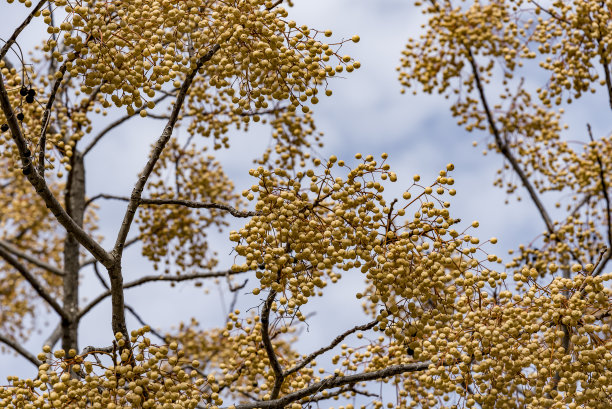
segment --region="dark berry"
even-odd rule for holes
[[[31,170],[29,166],[28,167],[23,169],[22,171],[24,175],[27,175],[31,173]]]
[[[2,132],[6,132],[9,128],[8,124],[5,123],[1,125],[0,128]]]
[[[34,101],[34,97],[29,95],[25,98],[26,103],[33,103]]]
[[[17,114],[17,118],[19,121],[23,121],[24,117],[24,114],[23,113],[19,113]]]
[[[25,157],[30,157],[31,155],[31,151],[28,149],[27,148],[24,154]]]
[[[21,96],[26,96],[28,93],[28,89],[26,87],[22,87],[19,92]]]
[[[34,89],[30,89],[27,91],[27,95],[33,97],[36,95],[36,91]]]

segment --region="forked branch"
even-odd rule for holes
[[[373,327],[379,322],[375,320],[367,324],[356,326],[337,336],[328,346],[321,348],[304,358],[301,362],[297,364],[292,368],[288,370],[284,374],[284,376],[288,376],[298,371],[303,368],[319,356],[328,351],[334,348],[348,336],[358,331],[365,331],[373,328]]]
[[[280,409],[292,403],[322,391],[347,385],[351,385],[366,381],[381,380],[389,377],[406,373],[417,372],[427,370],[432,363],[428,361],[407,364],[393,365],[377,371],[367,372],[343,376],[331,376],[302,389],[286,395],[280,398],[266,401],[258,401],[235,405],[235,409]]]

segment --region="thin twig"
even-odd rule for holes
[[[267,7],[267,10],[271,10],[275,8],[275,7],[279,5],[284,1],[282,0],[278,0],[269,7]]]
[[[147,107],[143,107],[135,111],[133,115],[126,115],[116,120],[107,126],[98,133],[93,139],[90,143],[83,151],[83,157],[108,133],[118,126],[122,124],[128,120],[132,118],[139,117],[139,113]],[[162,101],[172,94],[165,94],[153,101],[157,104]]]
[[[261,212],[249,211],[241,211],[231,206],[217,203],[207,203],[178,199],[161,199],[139,198],[139,205],[178,205],[193,208],[216,209],[228,211],[234,217],[244,218],[256,216],[261,214]],[[108,199],[125,201],[129,202],[131,199],[127,197],[105,194],[98,194],[87,201],[90,203],[98,199]]]
[[[39,296],[45,300],[59,316],[65,320],[70,320],[70,316],[57,302],[38,281],[31,272],[0,245],[0,255],[4,260],[18,271],[22,276],[29,283]]]
[[[6,41],[4,45],[0,50],[0,62],[4,58],[6,54],[15,42],[17,38],[34,17],[35,15],[40,9],[47,0],[40,0],[30,13],[22,23],[13,33],[10,38]]]
[[[0,247],[2,247],[16,256],[25,260],[36,266],[41,268],[52,274],[59,276],[64,276],[64,272],[58,268],[42,261],[20,250],[11,244],[4,240],[0,240]]]
[[[354,327],[337,336],[329,345],[318,350],[305,357],[301,362],[297,364],[292,368],[288,370],[284,373],[284,376],[288,376],[298,371],[303,368],[319,356],[328,351],[334,348],[348,336],[358,331],[364,331],[369,330],[375,326],[379,322],[375,320],[369,323],[362,325]]]
[[[599,276],[612,256],[612,216],[610,199],[607,184],[605,178],[605,173],[603,163],[598,153],[594,150],[599,167],[599,174],[601,182],[602,191],[606,205],[606,215],[608,247],[608,251],[607,254],[600,263],[597,268],[593,273],[593,276]],[[588,133],[592,143],[594,140],[590,124],[587,124]]]
[[[225,271],[221,271],[217,272],[212,272],[175,276],[157,275],[145,276],[131,282],[126,283],[122,286],[124,290],[142,285],[151,282],[161,282],[165,281],[172,282],[178,282],[201,279],[213,278],[226,276],[228,273]],[[90,302],[87,306],[80,310],[76,318],[79,319],[90,311],[94,307],[106,298],[111,295],[111,291],[109,290],[100,295]],[[245,273],[242,271],[229,271],[231,275]]]
[[[42,127],[39,140],[39,152],[38,173],[44,178],[45,162],[46,136],[48,127],[50,120],[51,112],[57,92],[62,82],[67,66],[68,60],[59,68],[60,75],[56,80],[54,84],[45,108],[42,118]]]
[[[36,357],[24,348],[16,341],[4,336],[0,334],[0,341],[8,346],[21,356],[25,358],[38,368],[41,363]]]

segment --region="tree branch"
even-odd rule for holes
[[[323,390],[334,388],[366,381],[378,380],[405,373],[415,372],[427,370],[432,363],[428,361],[426,362],[419,362],[407,364],[393,365],[377,371],[367,372],[344,376],[331,376],[319,382],[317,382],[307,387],[274,400],[252,402],[243,404],[235,405],[235,409],[279,409],[285,407],[291,403],[312,395]]]
[[[37,358],[28,351],[22,347],[19,343],[11,339],[0,334],[0,341],[8,346],[21,356],[25,358],[38,368],[41,363]]]
[[[283,376],[288,376],[298,371],[303,368],[319,356],[328,351],[334,348],[348,336],[358,331],[365,331],[371,329],[379,322],[375,320],[367,324],[356,326],[337,336],[328,346],[321,348],[304,358],[301,362],[285,372]]]
[[[145,276],[131,282],[129,282],[123,285],[124,290],[142,285],[151,282],[163,282],[161,281],[177,282],[210,278],[223,277],[229,274],[233,275],[245,273],[242,271],[236,272],[229,270],[231,271],[225,271],[202,273],[176,276],[156,275]],[[93,300],[78,313],[77,319],[81,318],[86,314],[94,307],[106,298],[111,295],[111,290],[108,290],[97,297]]]
[[[43,200],[52,213],[61,225],[70,233],[98,260],[104,265],[110,267],[114,261],[112,256],[108,253],[71,218],[61,205],[57,199],[49,189],[44,179],[37,172],[32,163],[30,158],[31,154],[24,136],[11,106],[7,91],[4,85],[4,79],[0,72],[0,105],[5,116],[21,157],[22,166],[23,172],[38,194]]]
[[[46,137],[49,121],[50,123],[51,110],[53,106],[57,92],[62,82],[67,67],[66,64],[68,61],[60,67],[59,71],[61,75],[56,80],[54,84],[45,108],[42,118],[42,127],[39,140],[39,155],[38,172],[44,179],[45,161]]]
[[[215,44],[207,53],[200,58],[192,71],[185,79],[181,87],[167,124],[154,147],[146,164],[132,192],[131,198],[125,213],[125,215],[113,249],[113,254],[120,259],[125,241],[128,233],[146,183],[165,146],[170,138],[188,91],[194,78],[198,71],[205,63],[209,61],[220,48],[219,44]]]
[[[43,346],[48,346],[52,349],[57,343],[62,335],[62,323],[60,322],[46,340],[44,341]]]
[[[549,233],[554,233],[554,226],[550,217],[543,204],[540,200],[537,193],[526,175],[521,168],[518,162],[509,149],[507,145],[502,139],[488,104],[481,81],[479,72],[474,57],[470,48],[466,46],[468,54],[468,60],[471,66],[481,101],[483,105],[488,122],[493,134],[497,147],[510,163],[513,169],[527,190],[532,200],[536,206],[544,222]]]
[[[140,236],[136,236],[131,239],[127,240],[124,246],[124,249],[128,247],[141,240]],[[90,258],[88,259],[87,259],[81,263],[80,267],[82,270],[82,268],[94,263],[97,261],[95,258]]]
[[[30,273],[26,267],[24,266],[7,251],[0,245],[0,256],[9,264],[15,268],[32,287],[40,297],[44,299],[63,320],[70,320],[70,316],[43,287],[34,276],[34,275]]]
[[[0,240],[0,247],[1,247],[18,257],[23,259],[38,267],[39,267],[55,275],[60,276],[64,276],[64,272],[58,268],[42,261],[20,250],[4,240]]]
[[[16,41],[17,38],[34,17],[35,14],[41,9],[43,5],[47,0],[40,0],[19,27],[18,26],[9,39],[5,42],[4,46],[0,50],[0,61],[3,59],[9,50]]]
[[[139,205],[178,205],[193,208],[215,209],[224,210],[230,213],[232,216],[242,218],[252,217],[261,214],[260,212],[250,211],[241,211],[228,205],[216,203],[207,203],[178,199],[161,199],[139,198]],[[109,199],[125,201],[130,201],[131,199],[127,197],[105,194],[99,194],[89,199],[88,204],[98,199]]]
[[[133,115],[127,115],[120,118],[116,120],[107,126],[98,133],[90,143],[83,151],[83,156],[85,156],[89,151],[93,149],[96,144],[108,133],[118,126],[130,119],[138,116],[139,113],[146,108],[144,105],[143,107],[135,111]],[[153,101],[157,104],[162,101],[172,94],[167,93]]]
[[[262,342],[274,373],[274,386],[270,398],[273,400],[277,398],[280,392],[284,378],[284,374],[273,347],[269,334],[270,324],[269,319],[271,307],[276,295],[275,291],[271,290],[265,302],[261,318],[262,327],[261,332],[262,338]]]
[[[608,187],[605,178],[605,173],[603,163],[599,154],[595,152],[596,157],[599,167],[599,174],[601,182],[602,191],[606,205],[606,214],[608,249],[606,256],[601,261],[597,268],[593,273],[593,276],[597,276],[602,273],[607,263],[612,256],[612,216],[610,198],[608,192]],[[587,124],[588,133],[592,143],[594,140],[590,124]]]

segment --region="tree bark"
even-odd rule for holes
[[[80,244],[74,235],[68,232],[64,244],[64,270],[63,293],[63,306],[70,316],[70,320],[62,320],[62,348],[67,352],[71,349],[78,350],[78,327],[79,321],[78,316],[79,272],[80,266],[79,262]],[[85,173],[82,154],[76,150],[71,159],[71,164],[72,168],[69,173],[66,189],[65,200],[65,207],[67,212],[73,220],[77,223],[79,227],[83,227],[85,204]]]

